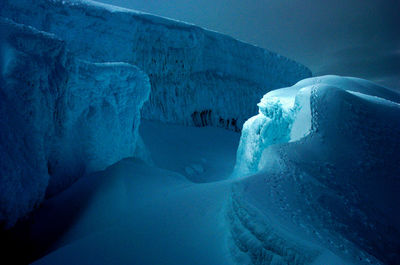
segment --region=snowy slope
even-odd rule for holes
[[[104,172],[79,181],[67,195],[62,194],[63,205],[56,201],[44,206],[48,209],[55,207],[64,207],[64,211],[73,210],[70,203],[72,201],[84,209],[74,222],[74,224],[61,239],[61,247],[33,264],[200,264],[231,264],[231,258],[226,246],[223,207],[229,192],[229,186],[214,183],[201,185],[188,182],[183,176],[172,172],[150,167],[136,161],[125,160],[110,168]],[[88,202],[79,198],[87,196],[94,189]]]
[[[194,128],[144,121],[140,134],[152,136],[144,137],[144,142],[148,146],[155,163],[152,167],[137,160],[127,159],[120,162],[103,171],[81,179],[68,189],[47,201],[43,205],[34,215],[29,225],[29,240],[23,239],[23,243],[29,241],[38,250],[37,255],[47,254],[33,264],[208,264],[270,264],[261,259],[251,259],[238,255],[235,249],[239,243],[254,257],[267,257],[266,253],[254,248],[260,244],[258,238],[264,235],[265,243],[271,251],[276,251],[283,258],[284,264],[346,264],[343,260],[332,252],[317,244],[312,244],[298,239],[299,236],[283,231],[270,219],[266,219],[247,203],[235,195],[240,195],[238,188],[242,179],[224,179],[216,182],[212,182],[225,168],[233,166],[235,152],[233,146],[237,146],[239,135],[222,129],[206,128]],[[205,173],[200,176],[204,183],[196,183],[189,181],[192,175],[183,175],[175,172],[201,158],[204,162],[202,166]],[[169,137],[167,141],[154,141],[158,138],[162,139],[168,135],[186,135],[183,139],[179,137]],[[245,229],[249,229],[259,235],[255,237]],[[237,183],[233,195],[231,186]],[[166,166],[170,166],[169,170],[157,168]],[[273,264],[280,264],[277,256]],[[217,156],[226,158],[218,161]],[[207,151],[214,148],[214,153]],[[165,154],[170,149],[169,157]]]
[[[303,80],[291,87],[280,89],[266,94],[259,104],[259,114],[245,123],[237,157],[234,177],[242,179],[235,189],[235,194],[232,201],[231,222],[236,223],[241,215],[235,214],[235,205],[239,204],[249,212],[253,212],[251,225],[240,231],[250,238],[257,238],[259,245],[239,242],[251,250],[243,253],[243,247],[234,248],[236,255],[254,259],[255,253],[268,252],[268,235],[259,234],[253,227],[262,226],[266,219],[274,220],[268,224],[272,230],[284,230],[297,237],[299,244],[316,245],[310,253],[324,247],[351,263],[368,264],[398,264],[400,260],[400,217],[399,213],[400,197],[400,156],[398,151],[400,147],[400,94],[361,79],[333,76],[326,76]],[[265,256],[264,261],[280,253],[276,251]],[[243,210],[243,218],[248,218],[248,214]],[[285,238],[284,232],[277,232],[281,237]],[[295,249],[292,256],[297,256]]]
[[[0,129],[0,222],[11,225],[20,217],[24,215],[41,202],[46,192],[51,195],[66,187],[83,174],[103,169],[123,158],[133,155],[136,143],[140,118],[140,110],[150,93],[148,77],[136,67],[123,63],[91,63],[78,60],[65,49],[65,42],[50,34],[1,18],[0,23],[1,38],[0,43],[1,65],[0,74]]]
[[[54,34],[66,41],[68,47],[77,57],[94,62],[122,61],[136,65],[145,71],[150,77],[152,92],[149,101],[144,107],[143,118],[172,123],[201,126],[210,125],[240,130],[244,121],[256,113],[256,103],[261,96],[270,90],[290,85],[312,74],[307,68],[282,56],[236,40],[218,33],[205,30],[196,26],[134,11],[105,5],[90,1],[31,0],[2,0],[0,4],[0,15]]]
[[[205,128],[187,127],[180,125],[175,125],[163,126],[158,122],[150,122],[145,120],[141,123],[140,132],[153,161],[158,167],[172,171],[177,172],[193,182],[199,183],[219,181],[228,178],[234,166],[236,152],[238,145],[240,134],[234,132],[222,130],[218,128]]]
[[[24,238],[14,246],[19,253],[22,244],[31,243],[30,249],[37,249],[37,259],[46,252],[51,252],[36,264],[197,264],[232,264],[231,254],[228,249],[225,206],[230,194],[231,181],[212,182],[223,170],[226,179],[234,164],[235,154],[239,139],[239,134],[216,128],[195,128],[143,121],[140,130],[145,143],[149,148],[155,165],[150,166],[138,160],[128,159],[119,162],[103,171],[82,178],[61,193],[44,202],[41,208],[34,212],[32,219],[29,223],[29,238]],[[195,175],[210,183],[194,183],[188,180],[189,176],[183,169],[193,163],[202,163],[203,175]],[[161,141],[168,135],[186,135],[183,139],[179,137],[169,137],[169,141]],[[169,164],[170,170],[159,168]],[[186,176],[179,174],[175,170],[183,171]],[[169,157],[166,156],[166,150],[170,150]],[[172,149],[175,155],[171,155]]]

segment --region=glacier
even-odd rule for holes
[[[400,264],[400,154],[400,94],[366,80],[332,75],[310,78],[311,73],[305,66],[277,54],[193,25],[139,12],[83,0],[0,0],[0,250],[17,263],[56,264],[300,264],[320,265],[369,264]]]
[[[266,94],[258,105],[260,113],[245,122],[237,154],[237,161],[232,178],[241,180],[234,187],[230,218],[233,238],[248,238],[234,241],[233,252],[238,258],[253,261],[262,260],[268,264],[273,260],[284,260],[297,259],[299,264],[308,264],[315,253],[324,253],[325,249],[344,259],[333,264],[399,264],[400,232],[399,198],[400,184],[400,158],[398,151],[400,144],[400,94],[396,92],[362,79],[336,76],[324,76],[302,80],[293,86],[272,91]],[[288,240],[297,247],[282,257],[281,250],[276,245]],[[310,250],[304,251],[295,251],[299,247]],[[295,234],[298,239],[290,239]],[[266,225],[264,220],[271,220]]]
[[[7,226],[13,225],[17,219],[25,215],[42,202],[46,194],[50,196],[57,193],[71,184],[82,175],[95,171],[101,170],[123,158],[132,156],[135,151],[140,121],[140,111],[150,92],[148,76],[135,66],[125,63],[93,63],[80,60],[68,51],[64,42],[52,34],[39,31],[29,26],[17,24],[10,20],[1,18],[0,23],[1,38],[0,115],[0,154],[1,160],[0,175],[0,222]]]
[[[201,126],[216,126],[238,131],[242,128],[244,121],[255,114],[257,110],[255,105],[261,96],[271,90],[291,85],[300,80],[311,76],[310,70],[298,63],[272,52],[236,40],[230,37],[192,25],[139,12],[97,3],[92,1],[31,0],[2,0],[0,4],[0,16],[7,17],[19,23],[30,25],[40,30],[53,33],[66,42],[68,49],[78,58],[94,62],[108,62],[115,61],[126,62],[137,66],[149,76],[151,84],[151,96],[143,108],[142,117],[147,119],[179,124]]]

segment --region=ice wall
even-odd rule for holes
[[[14,0],[5,0],[0,3],[0,14],[21,23],[32,25],[39,29],[54,33],[66,42],[69,49],[78,57],[86,60],[99,62],[120,61],[131,63],[143,69],[150,77],[152,93],[143,110],[143,118],[173,123],[201,126],[210,125],[240,130],[244,121],[257,112],[255,104],[261,96],[270,90],[294,84],[298,80],[311,76],[310,72],[306,67],[279,55],[239,41],[229,37],[191,25],[129,10],[109,6],[90,1]]]
[[[243,205],[249,204],[255,206],[260,215],[265,215],[274,230],[283,229],[321,250],[327,249],[348,262],[334,262],[327,260],[322,260],[321,264],[396,264],[400,262],[400,216],[399,212],[400,168],[400,94],[365,80],[355,78],[334,76],[325,76],[302,80],[293,86],[266,93],[259,104],[259,114],[246,122],[243,129],[234,176],[238,178],[246,176],[237,186],[234,192],[235,198]],[[282,241],[273,241],[268,235],[262,236],[253,228],[260,226],[252,215],[254,223],[245,230],[247,238],[257,238],[261,246],[248,241],[236,243],[235,255],[254,255],[267,251],[271,244],[278,248],[289,248],[288,244],[282,245]],[[232,229],[232,237],[240,236],[235,225]],[[231,222],[236,223],[237,217],[233,212]]]
[[[0,18],[0,169],[0,223],[7,226],[11,225],[20,217],[26,214],[42,201],[46,193],[52,194],[66,187],[84,173],[103,169],[107,166],[123,158],[133,154],[137,137],[140,118],[140,110],[150,91],[148,77],[136,67],[125,63],[91,63],[78,60],[67,51],[65,42],[52,35],[24,25],[17,24],[7,19]]]

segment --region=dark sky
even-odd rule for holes
[[[232,36],[236,38],[279,53],[303,63],[313,71],[314,75],[327,74],[336,74],[354,76],[365,78],[393,88],[400,89],[400,0],[97,0],[102,2],[143,11],[188,22]]]

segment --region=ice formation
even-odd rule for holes
[[[46,195],[56,195],[84,174],[101,170],[118,161],[114,166],[80,180],[72,187],[49,199],[30,221],[29,236],[33,243],[44,244],[43,254],[60,247],[38,262],[43,264],[87,262],[92,263],[121,263],[171,264],[400,264],[400,216],[399,212],[400,170],[400,94],[361,79],[333,76],[310,78],[294,83],[312,74],[306,67],[276,54],[192,25],[133,11],[85,1],[37,0],[2,0],[0,6],[0,30],[0,223],[10,226],[40,203]],[[233,164],[237,134],[216,128],[194,128],[181,125],[212,126],[240,130],[245,119],[232,179],[224,179]],[[141,139],[138,132],[141,117],[162,122],[145,122]],[[120,160],[135,154],[142,156],[149,164],[133,159]],[[258,106],[259,114],[249,119],[257,110],[256,101],[265,94]]]
[[[140,119],[140,110],[150,93],[148,77],[136,67],[125,63],[92,63],[79,60],[72,54],[67,51],[65,42],[51,34],[39,31],[31,27],[14,23],[7,19],[0,19],[0,74],[0,155],[1,159],[0,170],[0,222],[10,226],[20,217],[26,214],[42,201],[46,193],[51,195],[66,187],[84,173],[101,170],[125,157],[132,156],[135,149]]]
[[[266,93],[259,104],[259,114],[245,122],[238,152],[234,177],[243,179],[235,186],[230,217],[232,225],[232,237],[237,238],[233,247],[235,255],[240,259],[248,259],[254,262],[277,260],[297,260],[299,264],[305,264],[316,253],[325,253],[325,249],[342,258],[343,262],[322,262],[322,264],[382,264],[396,264],[400,262],[400,235],[399,231],[400,217],[398,209],[400,202],[399,192],[400,160],[400,94],[365,80],[355,78],[332,76],[325,76],[302,80],[293,86]],[[284,231],[297,238],[289,243],[298,242],[284,256],[280,255],[283,242],[288,240]],[[297,252],[299,245],[310,250]],[[265,220],[270,220],[266,227]]]
[[[338,128],[332,124],[326,124],[326,127],[319,128],[319,123],[330,121],[335,122],[338,126],[340,119],[339,112],[344,116],[354,115],[351,108],[349,115],[342,109],[332,109],[329,117],[322,120],[320,116],[321,112],[319,109],[324,109],[339,104],[343,105],[346,99],[352,95],[361,98],[375,100],[372,102],[394,102],[395,107],[400,100],[400,96],[397,93],[364,80],[347,77],[324,76],[326,77],[311,78],[303,80],[292,86],[272,91],[268,93],[263,97],[258,105],[259,109],[259,114],[246,121],[243,127],[242,138],[238,149],[237,160],[234,175],[240,176],[256,173],[265,165],[260,161],[266,148],[274,144],[294,142],[298,141],[312,133],[311,137],[329,132],[335,132],[344,128]],[[321,98],[325,99],[326,106],[316,100]],[[350,102],[349,105],[353,106],[356,103]],[[361,131],[363,128],[356,128]],[[334,121],[337,117],[339,121]],[[332,97],[327,100],[326,97]]]
[[[100,62],[117,61],[127,62],[136,65],[149,75],[152,89],[149,101],[145,104],[142,115],[146,119],[189,125],[204,126],[211,125],[236,130],[240,130],[244,121],[256,113],[256,103],[262,95],[271,90],[290,85],[312,74],[307,68],[282,56],[236,40],[227,36],[188,24],[129,10],[109,6],[89,1],[35,0],[3,0],[0,4],[0,15],[54,34],[66,41],[68,47],[74,55],[84,60]]]

